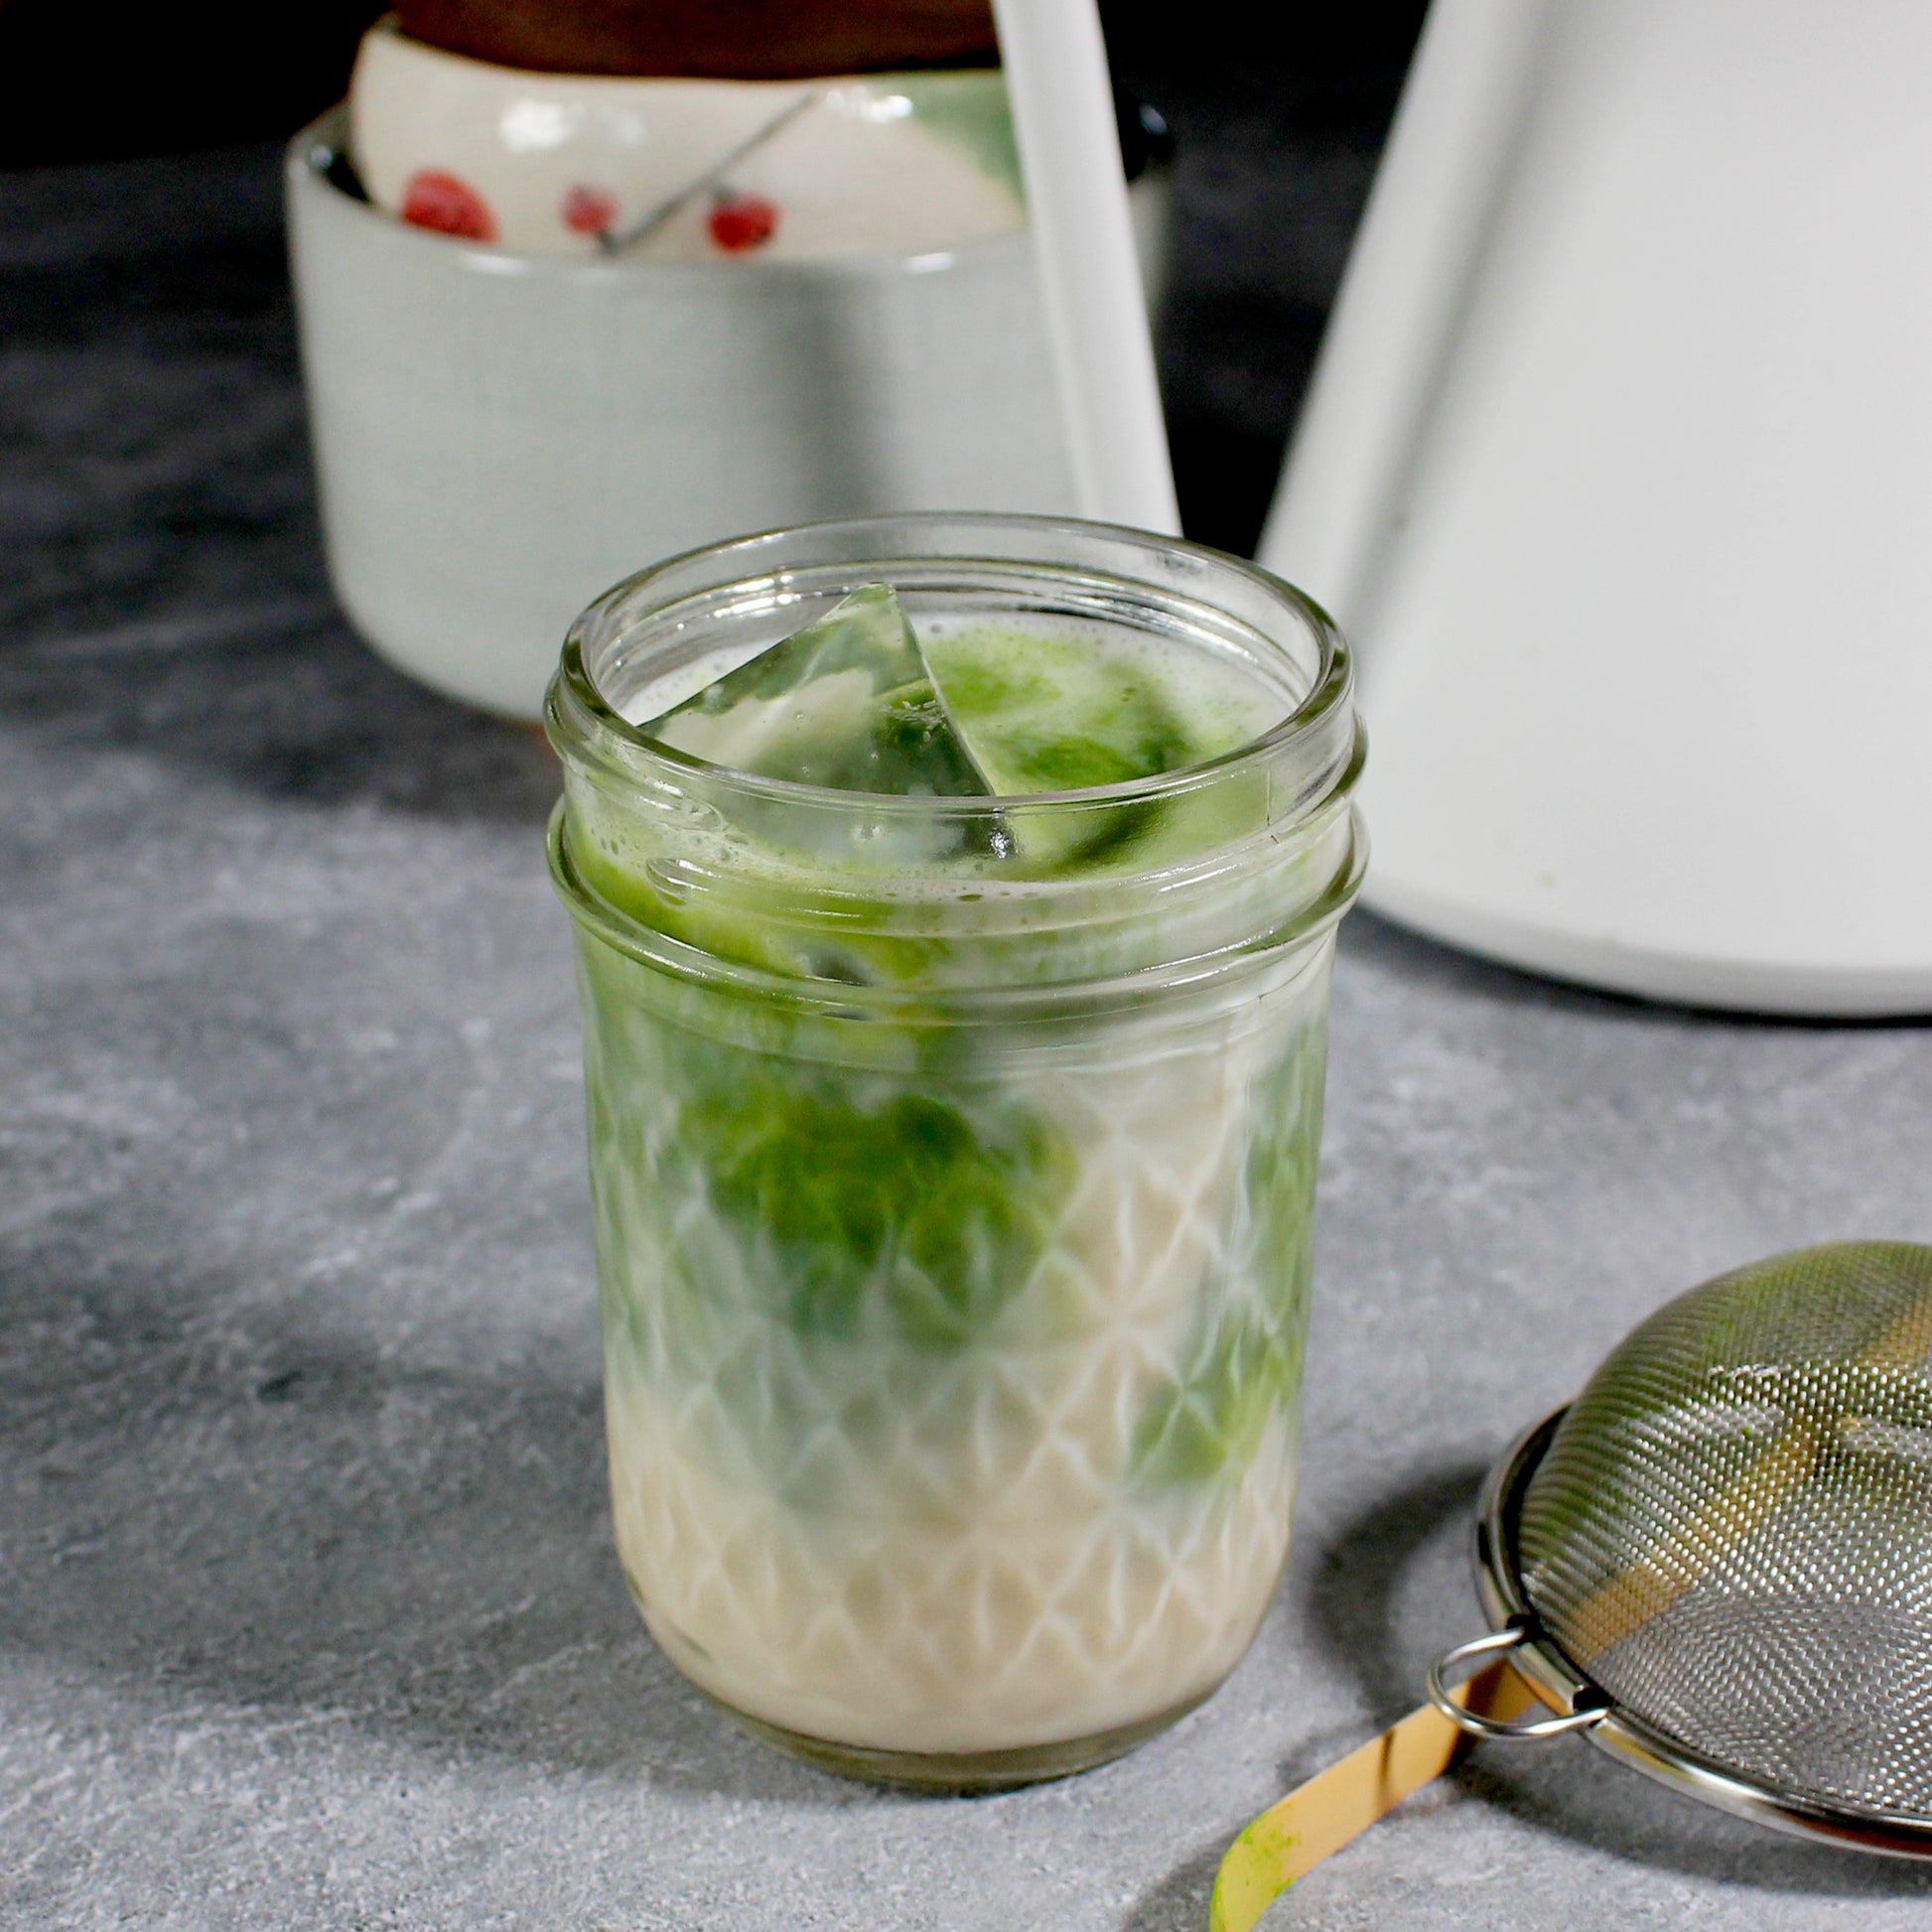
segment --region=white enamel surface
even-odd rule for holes
[[[407,226],[334,189],[313,171],[308,136],[292,148],[288,179],[291,240],[332,581],[361,633],[403,669],[446,692],[505,714],[535,718],[569,621],[596,594],[654,560],[734,534],[851,513],[923,507],[1066,512],[1071,494],[1031,253],[1024,231],[926,255],[784,263],[565,262],[486,249]]]
[[[1334,609],[1357,642],[1372,754],[1363,797],[1376,844],[1368,900],[1442,937],[1542,971],[1660,997],[1771,1010],[1855,1013],[1932,1009],[1932,660],[1925,614],[1932,604],[1932,12],[1895,0],[1825,10],[1794,0],[1441,0],[1429,27],[1262,555]]]
[[[755,251],[760,259],[803,259],[864,252],[932,249],[1020,229],[1027,216],[1013,186],[981,166],[969,148],[927,127],[890,77],[811,83],[579,76],[526,72],[429,49],[380,24],[364,37],[350,89],[351,147],[375,204],[395,212],[420,170],[454,174],[481,197],[494,218],[494,243],[511,249],[589,258],[598,250],[593,234],[572,229],[561,212],[573,189],[608,194],[620,232],[689,186],[815,86],[818,101],[727,174],[732,190],[768,199],[780,212],[774,233]],[[721,260],[707,227],[711,200],[704,194],[635,248],[642,260]],[[953,85],[998,85],[992,76],[961,75]]]

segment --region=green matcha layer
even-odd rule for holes
[[[689,836],[601,793],[573,795],[573,855],[588,885],[621,912],[707,952],[793,978],[939,990],[949,985],[1092,979],[1237,943],[1269,922],[1230,850],[1264,830],[1276,798],[1260,771],[1222,771],[1210,782],[1118,797],[1097,789],[1187,772],[1239,749],[1278,721],[1286,701],[1276,689],[1169,640],[1051,617],[1023,621],[1003,613],[923,619],[916,634],[887,587],[860,590],[806,628],[726,671],[639,727],[650,738],[722,770],[714,789],[694,778],[719,837]],[[732,785],[731,771],[826,788],[798,797]],[[1033,885],[1090,882],[1085,900],[1042,900]],[[1141,876],[1163,871],[1163,917],[1151,921]],[[1272,850],[1261,897],[1282,897]],[[1211,876],[1198,886],[1175,880],[1190,869]]]

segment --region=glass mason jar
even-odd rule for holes
[[[1293,1496],[1333,930],[1356,894],[1365,850],[1349,797],[1362,758],[1345,645],[1320,612],[1287,585],[1240,561],[1144,533],[1041,517],[926,514],[853,520],[755,537],[678,558],[618,586],[573,626],[547,708],[567,786],[551,832],[552,871],[579,934],[612,1482],[620,1558],[652,1635],[684,1675],[754,1733],[851,1773],[955,1788],[993,1788],[1098,1763],[1173,1721],[1215,1689],[1251,1642],[1285,1558]],[[1019,799],[887,797],[745,776],[657,745],[633,726],[876,581],[893,583],[916,628],[987,624],[1135,640],[1206,687],[1233,679],[1280,721],[1230,755],[1163,776]]]

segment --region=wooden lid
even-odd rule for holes
[[[997,42],[989,0],[398,0],[396,11],[402,32],[417,41],[497,65],[547,71],[622,75],[773,79],[898,69],[992,64],[997,61]]]

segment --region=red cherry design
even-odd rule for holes
[[[473,240],[487,242],[496,239],[496,222],[486,203],[470,185],[452,174],[437,170],[422,170],[411,176],[405,186],[401,209],[402,220],[417,226]]]
[[[724,194],[715,202],[708,220],[710,236],[719,249],[732,253],[743,252],[759,247],[770,239],[777,226],[779,211],[775,205],[759,195]]]
[[[560,208],[561,218],[566,227],[577,233],[593,235],[610,231],[616,224],[618,209],[617,198],[608,190],[597,186],[580,184],[570,188],[564,197]]]

